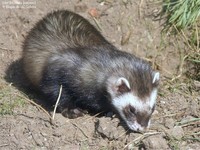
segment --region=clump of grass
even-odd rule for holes
[[[15,93],[17,92],[15,88],[5,83],[0,81],[1,86],[0,87],[0,116],[5,115],[12,115],[14,113],[14,109],[18,107],[24,107],[25,103],[26,104],[25,100],[21,98],[16,96]]]
[[[184,29],[194,24],[199,19],[200,13],[200,0],[164,0],[163,7],[163,11],[166,15],[167,13],[167,19],[165,29],[169,30],[168,29],[174,26],[178,29]]]
[[[200,81],[200,73],[199,75],[200,69],[200,38],[200,7],[200,0],[163,0],[162,5],[163,7],[161,15],[167,16],[166,17],[166,19],[165,24],[163,29],[164,33],[172,33],[180,36],[182,40],[186,47],[183,55],[184,57],[180,70],[183,70],[182,66],[187,66],[187,70],[185,72],[187,76],[188,77],[192,79]]]
[[[4,115],[8,114],[9,115],[13,114],[13,111],[14,105],[8,104],[10,103],[5,102],[5,103],[0,104],[0,115]]]
[[[0,104],[0,115],[12,115],[15,108],[18,107],[23,107],[25,105],[25,101],[22,99],[17,99],[14,101],[10,101],[10,100],[8,101],[4,101],[4,102]]]

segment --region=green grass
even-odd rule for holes
[[[14,113],[14,109],[20,107],[24,107],[26,103],[27,102],[23,99],[17,96],[15,93],[18,92],[15,88],[10,85],[8,85],[2,82],[0,82],[1,86],[0,87],[0,116],[5,115],[13,115]]]
[[[166,18],[165,23],[163,29],[163,33],[168,33],[166,34],[172,33],[179,36],[185,45],[186,47],[183,55],[184,59],[182,65],[180,69],[184,71],[183,66],[187,66],[188,68],[186,72],[185,73],[186,76],[191,79],[200,81],[200,0],[163,0],[162,3],[162,11],[161,15],[164,15]]]
[[[198,20],[200,15],[200,0],[164,0],[163,5],[163,11],[166,15],[167,13],[167,18],[166,25],[165,29],[169,29],[171,27],[175,27],[178,29],[184,29],[195,24]]]

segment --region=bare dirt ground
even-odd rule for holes
[[[66,1],[60,0],[55,1],[51,0],[29,0],[25,1],[19,0],[1,0],[0,5],[0,149],[4,150],[11,149],[48,149],[85,150],[100,149],[104,150],[111,149],[165,149],[200,150],[200,105],[199,82],[187,79],[183,76],[175,76],[180,74],[181,59],[180,55],[182,51],[188,51],[183,41],[165,35],[161,35],[162,21],[154,21],[154,16],[159,12],[161,7],[152,1],[143,0],[139,1],[133,0],[125,0],[121,1],[113,0],[70,0]],[[21,46],[28,32],[36,22],[49,12],[59,9],[66,9],[74,11],[85,17],[100,30],[105,37],[119,49],[132,53],[151,62],[153,67],[161,72],[161,81],[158,100],[156,110],[152,117],[152,124],[149,130],[143,134],[135,133],[128,131],[120,121],[117,116],[109,114],[99,117],[87,115],[77,119],[68,119],[56,113],[55,120],[51,123],[49,114],[40,107],[40,105],[48,111],[48,107],[40,101],[41,98],[31,90],[27,90],[23,75],[21,71],[20,61],[22,49]],[[91,9],[95,9],[98,13],[97,18],[93,18],[89,13]]]

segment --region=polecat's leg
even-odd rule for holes
[[[72,119],[83,116],[83,115],[87,113],[87,111],[85,110],[83,110],[79,108],[73,108],[75,109],[69,108],[65,108],[65,110],[64,108],[62,112],[61,112],[63,116],[68,118]]]
[[[81,109],[76,106],[75,105],[72,98],[70,96],[67,92],[67,90],[63,87],[60,99],[58,104],[57,111],[61,113],[62,113],[63,116],[71,119],[74,118],[76,118],[84,115],[87,111]],[[59,93],[60,86],[58,84],[55,79],[53,80],[43,80],[43,82],[40,87],[41,87],[41,90],[48,100],[50,100],[52,105],[55,106]]]

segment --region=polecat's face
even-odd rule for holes
[[[136,94],[132,91],[128,80],[124,78],[119,78],[115,83],[109,90],[112,98],[112,104],[121,117],[126,123],[128,127],[132,130],[137,131],[141,131],[149,127],[150,123],[150,119],[153,112],[155,108],[156,99],[157,95],[157,86],[153,87],[152,85],[152,88],[148,96],[140,98],[141,97],[135,96],[138,94]],[[159,80],[159,73],[155,73],[153,77],[152,84],[153,84]]]
[[[155,106],[157,91],[157,89],[156,88],[153,92],[152,90],[151,96],[150,98],[144,101],[135,96],[130,92],[131,93],[127,93],[113,99],[112,103],[113,105],[116,109],[121,117],[126,123],[128,127],[132,130],[137,131],[141,131],[148,127],[150,124],[150,118],[154,110]]]

